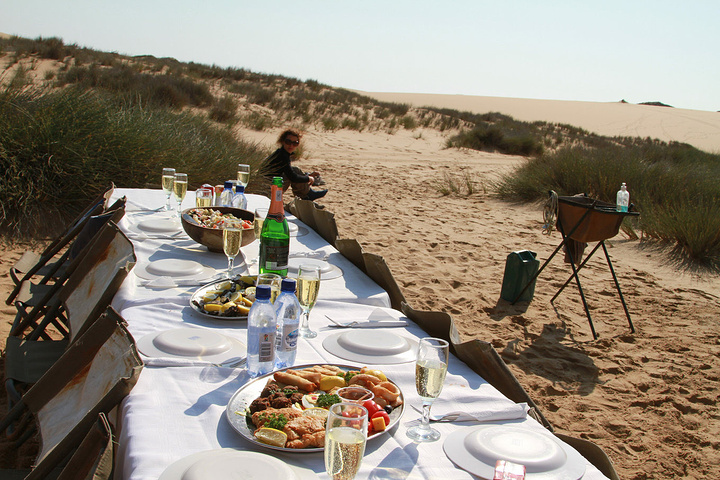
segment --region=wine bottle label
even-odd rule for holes
[[[288,268],[289,254],[289,250],[288,246],[280,246],[268,245],[264,247],[265,249],[265,257],[264,266],[266,269],[277,270],[282,270]]]
[[[264,362],[273,361],[275,356],[275,333],[273,332],[271,333],[263,333],[260,335],[259,352],[259,361]]]

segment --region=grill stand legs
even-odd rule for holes
[[[550,302],[552,303],[571,281],[575,279],[590,326],[594,340],[598,338],[597,334],[594,327],[589,309],[579,278],[578,273],[598,249],[602,247],[604,253],[626,316],[632,333],[636,333],[616,275],[613,267],[606,247],[602,239],[577,268],[572,253],[568,248],[568,254],[571,260],[572,274],[564,284],[552,298]],[[590,212],[589,208],[573,228],[567,236],[563,230],[561,224],[557,223],[563,238],[564,239],[528,282],[523,289],[510,304],[515,304],[527,289],[537,278],[546,266],[564,245],[571,236]]]

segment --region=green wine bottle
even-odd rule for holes
[[[271,201],[267,216],[263,224],[260,237],[259,273],[275,273],[284,277],[287,276],[288,266],[290,237],[288,224],[284,214],[283,194],[281,177],[273,177],[271,192]]]

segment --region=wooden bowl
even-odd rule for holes
[[[191,212],[197,210],[206,210],[210,209],[224,213],[230,213],[235,217],[252,223],[254,220],[254,214],[246,210],[230,207],[210,207],[206,208],[193,208],[184,210],[181,217],[181,222],[184,230],[193,240],[207,247],[210,252],[223,253],[223,230],[219,228],[211,228],[200,225],[190,216]],[[249,244],[255,240],[254,227],[242,229],[243,231],[241,247]]]

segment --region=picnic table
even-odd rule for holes
[[[306,478],[327,478],[322,453],[286,452],[273,451],[246,439],[233,428],[227,418],[227,405],[233,395],[251,380],[244,367],[219,366],[213,362],[156,357],[144,357],[145,365],[137,384],[117,410],[118,446],[116,478],[132,480],[156,479],[173,463],[187,456],[210,450],[226,448],[270,454],[292,465]],[[191,259],[201,263],[220,276],[225,270],[228,262],[223,254],[209,252],[182,232],[170,235],[150,234],[137,227],[142,222],[175,214],[156,210],[166,202],[162,191],[145,189],[115,189],[114,197],[127,196],[127,213],[119,225],[134,243],[138,262],[113,300],[113,305],[128,323],[128,329],[137,341],[146,336],[176,328],[189,327],[215,332],[246,342],[246,322],[215,320],[202,315],[190,307],[189,298],[199,286],[177,282],[149,281],[136,275],[142,264],[165,258]],[[298,234],[291,238],[290,255],[320,255],[343,272],[341,276],[321,282],[319,299],[310,316],[310,326],[319,333],[316,339],[299,338],[296,364],[334,364],[364,366],[329,353],[323,343],[338,332],[325,315],[337,320],[366,319],[372,315],[380,315],[397,320],[406,319],[401,312],[391,308],[388,294],[316,233],[292,215],[287,219],[298,227]],[[433,424],[443,434],[438,442],[416,444],[405,435],[406,430],[419,421],[420,415],[412,406],[421,407],[421,400],[415,389],[415,365],[411,362],[368,365],[382,370],[401,390],[405,400],[403,416],[391,430],[369,439],[357,479],[392,479],[479,478],[456,466],[445,453],[444,443],[452,433],[478,428],[479,422],[450,422]],[[527,405],[513,403],[459,359],[451,355],[444,387],[432,410],[434,415],[459,410],[481,417],[485,422],[500,423],[552,436],[543,426],[527,414]],[[385,335],[400,336],[413,342],[428,335],[410,321],[407,326],[372,329],[378,339]],[[236,262],[238,273],[257,273],[258,241],[242,248],[245,261]],[[584,479],[607,478],[583,457]],[[248,194],[248,210],[269,205],[268,198]],[[182,205],[186,208],[194,207],[194,195],[190,192]]]

